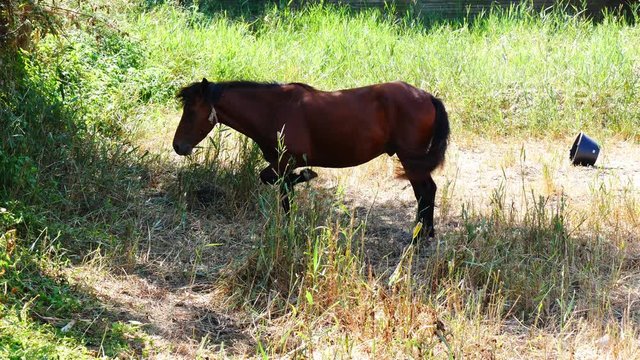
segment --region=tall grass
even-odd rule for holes
[[[323,226],[318,227],[317,210],[294,210],[291,223],[278,214],[277,194],[271,194],[275,208],[269,211],[257,250],[227,279],[230,293],[245,300],[243,307],[260,312],[260,339],[258,354],[265,356],[314,356],[322,358],[335,356],[362,357],[465,357],[480,354],[509,358],[517,355],[519,346],[542,346],[540,352],[528,348],[527,353],[531,358],[567,357],[578,348],[587,347],[603,333],[615,343],[615,356],[629,356],[638,350],[634,340],[638,331],[628,304],[622,304],[615,299],[623,274],[631,263],[625,249],[633,244],[624,240],[623,228],[596,232],[568,210],[564,198],[532,197],[521,211],[509,205],[502,189],[497,187],[489,210],[478,211],[464,204],[458,228],[442,237],[434,248],[408,247],[402,252],[394,271],[376,275],[364,257],[365,224],[346,213],[338,211],[322,215]],[[608,351],[596,349],[590,356],[602,356]],[[301,198],[318,201],[313,192]],[[591,337],[588,344],[579,344],[583,336]],[[519,336],[529,332],[525,345]],[[541,343],[536,345],[536,332]]]
[[[298,10],[267,8],[263,14],[248,21],[219,12],[211,14],[194,13],[171,6],[162,6],[139,16],[128,31],[148,47],[148,64],[144,92],[152,92],[158,101],[164,101],[174,93],[175,88],[204,75],[216,80],[243,79],[290,82],[302,81],[323,89],[334,89],[365,85],[384,81],[403,80],[442,96],[453,113],[454,126],[487,135],[560,135],[580,129],[598,129],[627,138],[638,139],[638,79],[639,45],[638,26],[610,13],[598,23],[579,15],[570,15],[558,9],[538,13],[525,4],[504,10],[496,9],[469,21],[425,23],[409,18],[398,18],[377,10],[353,11],[327,6],[311,6]]]
[[[70,266],[70,260],[79,261],[90,251],[102,251],[118,263],[132,251],[136,234],[132,208],[137,200],[132,195],[141,190],[146,162],[127,139],[123,115],[133,113],[121,98],[114,107],[115,94],[126,73],[135,67],[136,53],[127,41],[118,30],[101,21],[97,26],[89,7],[66,11],[60,4],[4,1],[0,15],[4,27],[6,10],[12,15],[10,34],[22,34],[14,45],[3,36],[0,51],[2,74],[0,81],[0,269],[0,333],[0,358],[88,358],[99,354],[110,355],[128,353],[130,341],[123,339],[133,334],[111,314],[111,322],[72,327],[80,317],[95,317],[94,312],[108,314],[90,294],[73,286],[62,271]],[[100,349],[96,352],[86,350],[88,346]],[[44,36],[57,31],[61,36]],[[73,18],[68,14],[82,14]],[[67,324],[69,330],[60,330]]]

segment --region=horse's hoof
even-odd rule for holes
[[[302,170],[301,169],[300,176],[302,176],[303,177],[305,182],[315,178],[319,175],[318,174],[312,170],[307,168],[306,168]]]
[[[427,245],[431,243],[431,242],[435,237],[435,232],[433,227],[430,227],[427,229],[422,228],[415,238],[413,238],[412,241],[413,244],[417,244],[419,241],[421,244],[425,244]]]

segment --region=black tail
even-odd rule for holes
[[[427,168],[429,172],[442,165],[445,160],[445,155],[448,144],[450,132],[450,127],[447,112],[441,100],[433,96],[432,97],[432,101],[436,110],[435,128],[434,131],[430,146],[427,153],[428,160],[428,164]]]

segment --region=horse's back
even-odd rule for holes
[[[287,126],[290,134],[296,133],[296,139],[291,140],[290,148],[295,153],[306,153],[306,160],[309,165],[332,167],[345,167],[358,165],[370,160],[384,152],[385,145],[388,141],[390,128],[384,115],[384,110],[378,100],[377,86],[371,86],[333,91],[323,91],[296,84],[290,89],[295,95],[290,102],[291,109],[290,114],[298,114],[289,118]]]

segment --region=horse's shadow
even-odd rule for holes
[[[274,202],[270,207],[275,211],[280,208],[275,199],[276,187],[269,189],[269,185],[258,185],[247,189],[255,193],[250,201],[236,199],[234,185],[225,181],[213,181],[202,178],[185,188],[159,193],[148,202],[148,206],[155,209],[152,213],[166,215],[166,221],[157,225],[155,217],[149,219],[149,226],[156,229],[155,242],[150,244],[149,258],[146,264],[135,267],[134,274],[149,283],[176,294],[187,289],[196,296],[209,293],[217,284],[224,284],[227,276],[243,271],[234,267],[255,266],[249,260],[256,251],[257,239],[272,213],[260,214],[258,202],[270,199]],[[339,199],[334,188],[326,188],[309,184],[298,184],[293,202],[300,218],[308,218],[320,211],[322,217],[332,218],[331,211],[337,211],[336,204],[347,209],[345,216],[352,217],[362,226],[362,236],[356,246],[362,245],[364,262],[374,271],[376,276],[387,276],[393,271],[405,249],[411,242],[417,204],[413,201],[391,200],[370,202],[353,196]],[[256,342],[245,334],[247,325],[238,319],[217,312],[216,308],[202,306],[196,302],[187,302],[169,307],[176,314],[172,328],[176,331],[171,337],[189,341],[207,336],[210,345],[216,348],[223,345],[230,355],[242,353],[243,349],[251,348]],[[182,193],[187,206],[181,211],[176,208],[177,196]],[[239,282],[226,281],[235,286],[244,286]],[[158,328],[153,332],[161,334],[167,330]],[[233,293],[244,289],[232,288]],[[173,259],[171,264],[166,263],[168,258]],[[172,222],[186,218],[179,223]]]
[[[369,206],[355,203],[351,200],[346,200],[345,205],[351,208],[355,218],[363,223],[364,228],[363,245],[365,262],[370,265],[379,273],[383,273],[395,265],[405,249],[412,241],[412,233],[414,225],[416,205],[397,201],[376,202]]]

